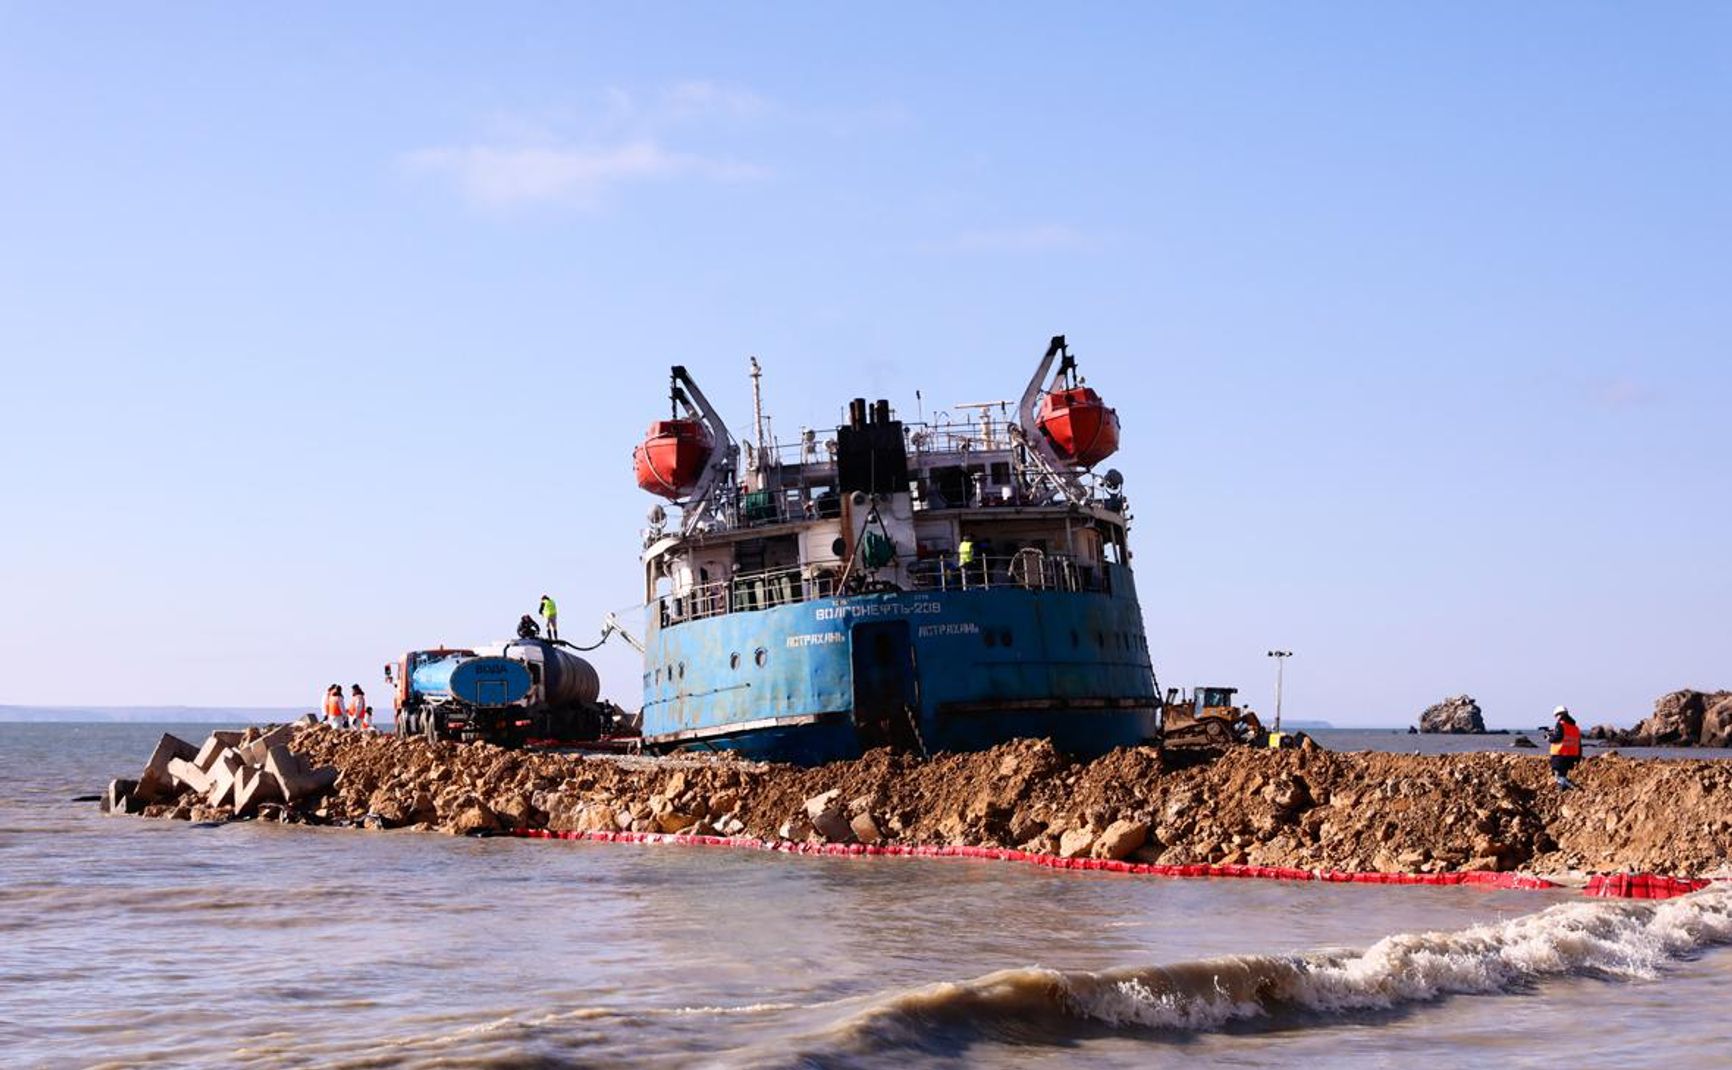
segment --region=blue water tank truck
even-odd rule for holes
[[[599,678],[593,666],[562,643],[532,637],[517,639],[487,651],[443,647],[410,651],[384,669],[386,678],[392,685],[398,735],[419,735],[429,740],[489,741],[502,746],[520,746],[529,742],[582,743],[629,735],[633,719],[618,707],[599,698]]]

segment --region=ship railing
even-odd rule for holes
[[[909,564],[906,589],[917,591],[954,591],[1016,589],[1077,593],[1109,591],[1106,570],[1080,563],[1071,555],[1047,553],[1034,548],[1025,548],[1008,555],[977,553],[965,564],[956,553],[925,556]],[[794,566],[737,574],[729,579],[698,584],[679,594],[664,595],[659,601],[661,625],[665,626],[741,612],[761,610],[873,589],[870,577],[857,573],[853,577],[861,583],[843,590],[839,569],[807,570]]]
[[[1075,593],[1108,591],[1105,570],[1081,563],[1072,555],[1046,553],[1035,548],[1026,548],[1009,555],[975,553],[966,563],[955,552],[923,558],[910,567],[910,586],[915,590],[937,590],[944,591],[1015,588]]]
[[[662,625],[666,625],[746,611],[758,610],[834,596],[837,592],[836,576],[828,574],[805,575],[800,567],[794,566],[737,574],[729,579],[698,584],[679,594],[663,596],[660,600]]]
[[[904,421],[904,430],[910,453],[961,453],[1009,450],[1014,444],[1013,428],[1017,422],[1009,416],[994,416],[986,420],[949,418],[941,415],[934,422]],[[787,443],[774,441],[759,453],[760,463],[770,467],[829,464],[835,462],[835,432],[811,430],[811,439],[803,437]]]

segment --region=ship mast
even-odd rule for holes
[[[764,421],[761,394],[761,369],[755,355],[749,357],[750,376],[752,381],[755,447],[750,457],[751,471],[760,472],[764,469],[763,453],[766,447]]]

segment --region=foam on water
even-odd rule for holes
[[[811,1040],[816,1047],[867,1050],[899,1045],[926,1047],[936,1034],[963,1032],[1013,1041],[1048,1041],[1080,1032],[1127,1029],[1187,1033],[1322,1020],[1358,1013],[1394,1010],[1454,995],[1519,992],[1551,978],[1594,977],[1621,980],[1652,979],[1672,964],[1710,946],[1732,943],[1732,887],[1718,885],[1684,897],[1663,901],[1587,901],[1568,903],[1505,921],[1453,931],[1394,934],[1362,950],[1334,950],[1282,956],[1242,955],[1164,965],[1093,972],[1025,968],[1002,970],[973,980],[928,986],[883,998]]]

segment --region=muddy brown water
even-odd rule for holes
[[[9,1066],[1147,1066],[1198,1058],[1242,1066],[1390,1066],[1417,1056],[1515,1066],[1727,1064],[1732,1024],[1722,1009],[1732,974],[1732,892],[1717,890],[1661,904],[1588,902],[1571,893],[1154,879],[963,861],[801,857],[728,850],[528,841],[242,824],[214,827],[103,816],[70,798],[139,763],[163,725],[0,725],[0,1063]]]

